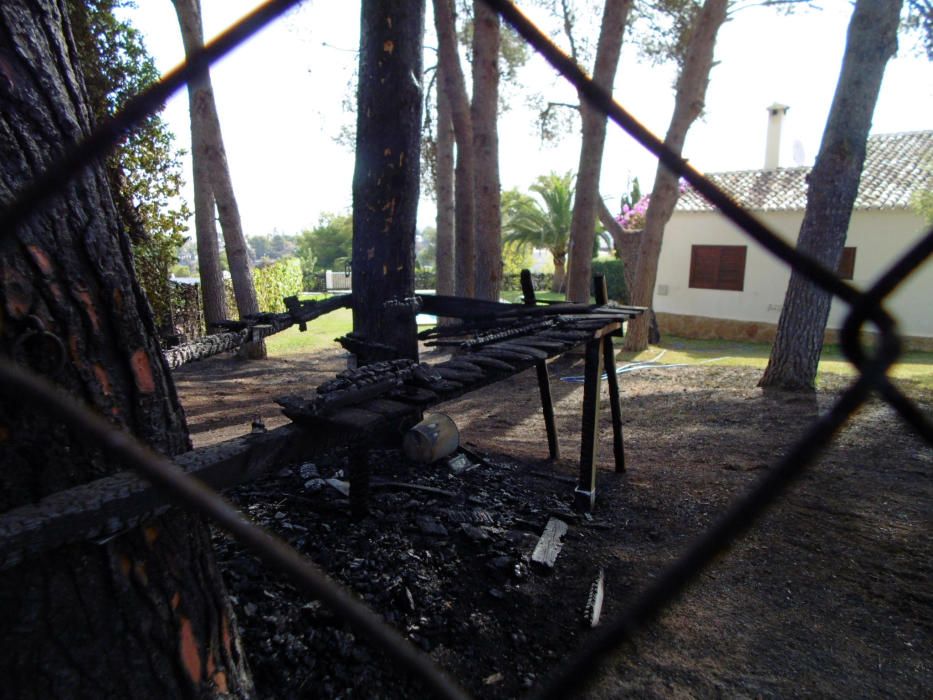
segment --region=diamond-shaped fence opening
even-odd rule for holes
[[[850,305],[841,335],[842,348],[860,374],[826,414],[813,423],[793,448],[745,495],[734,502],[717,522],[647,588],[617,619],[610,621],[562,666],[537,696],[558,699],[578,691],[606,658],[683,591],[712,560],[752,526],[810,464],[872,392],[878,392],[927,443],[933,446],[933,425],[914,402],[891,383],[885,372],[899,357],[902,343],[883,304],[888,295],[933,253],[933,229],[898,259],[872,287],[862,293],[811,259],[792,248],[636,121],[512,4],[504,0],[485,0],[594,107],[602,112],[691,185],[746,234],[811,281]],[[290,546],[250,522],[219,495],[137,441],[120,432],[38,376],[2,358],[0,372],[4,392],[30,401],[96,442],[100,449],[134,467],[140,474],[172,495],[176,504],[203,513],[272,566],[286,572],[301,589],[322,600],[358,632],[400,664],[440,697],[459,698],[468,695],[424,654]],[[255,10],[127,104],[126,108],[59,159],[0,213],[0,230],[6,235],[45,203],[87,164],[108,152],[127,130],[158,109],[168,97],[198,73],[297,4],[298,0],[271,0]],[[866,355],[858,339],[864,324],[873,323],[880,335],[874,355]]]

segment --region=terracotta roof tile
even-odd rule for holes
[[[867,143],[866,159],[855,204],[855,209],[899,209],[909,207],[913,193],[922,186],[933,187],[933,130],[869,136]],[[729,193],[747,209],[760,211],[801,210],[806,208],[807,178],[810,167],[790,168],[780,168],[770,171],[756,170],[706,174],[709,178]],[[678,199],[677,211],[709,211],[714,208],[689,186]]]

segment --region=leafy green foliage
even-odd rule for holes
[[[298,245],[298,236],[291,236],[276,232],[268,236],[259,235],[247,236],[247,240],[253,260],[258,266],[264,266],[281,259],[297,255]]]
[[[338,262],[348,260],[352,250],[352,216],[328,213],[322,215],[316,227],[309,231],[305,231],[300,234],[297,245],[297,252],[306,277],[312,275],[315,269],[334,269]],[[343,270],[343,263],[338,267]]]
[[[916,36],[919,40],[928,59],[933,61],[933,2],[929,0],[907,0],[905,7],[906,15],[902,19],[902,26],[908,33]]]
[[[436,259],[436,249],[437,231],[435,227],[428,226],[419,233],[416,239],[416,269],[423,270],[434,270]]]
[[[183,234],[191,211],[179,197],[182,184],[180,153],[173,147],[173,135],[159,115],[150,115],[139,127],[129,133],[108,160],[108,175],[122,222],[134,241],[133,247],[139,280],[153,307],[158,325],[168,322],[169,296],[168,278],[179,248],[185,241]],[[115,10],[132,5],[131,0],[67,0],[66,3],[93,116],[96,121],[102,121],[123,108],[129,99],[159,79],[159,73],[145,47],[141,33],[127,22],[116,17]]]
[[[609,259],[598,259],[591,262],[592,275],[602,274],[606,280],[609,299],[623,303],[628,303],[629,297],[629,293],[626,285],[623,271],[625,266],[621,260]]]
[[[574,198],[574,176],[570,171],[562,175],[553,172],[544,176],[540,176],[530,190],[537,195],[538,199],[512,189],[502,193],[502,226],[504,242],[522,249],[533,248],[548,249],[557,264],[566,257],[568,250]],[[596,227],[596,236],[611,245],[611,241],[601,227]]]
[[[303,289],[303,280],[302,267],[298,258],[288,257],[261,268],[255,268],[253,272],[254,285],[260,310],[267,312],[282,312],[286,311],[283,299],[287,296],[297,295]]]
[[[562,175],[553,172],[537,179],[530,189],[538,198],[513,190],[502,192],[502,219],[503,241],[524,248],[528,247],[547,249],[557,261],[566,258],[571,225],[573,204],[573,175],[570,171]]]
[[[526,246],[521,246],[509,245],[504,247],[502,252],[503,270],[503,279],[509,276],[519,275],[523,269],[530,269],[534,263],[531,249]]]

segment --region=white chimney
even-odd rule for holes
[[[778,168],[780,147],[781,131],[783,118],[789,107],[775,102],[767,108],[769,113],[764,170],[768,171]]]

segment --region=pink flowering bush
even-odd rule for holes
[[[639,231],[643,229],[645,225],[645,218],[650,202],[650,195],[644,195],[633,205],[623,204],[622,213],[616,217],[616,221],[620,224],[624,231]],[[678,184],[679,193],[682,194],[687,190],[688,185],[685,181],[681,179]]]
[[[620,215],[616,217],[616,221],[620,224],[623,230],[630,231],[640,230],[644,228],[646,211],[650,202],[650,195],[645,195],[638,200],[631,208],[628,204],[624,204]]]

